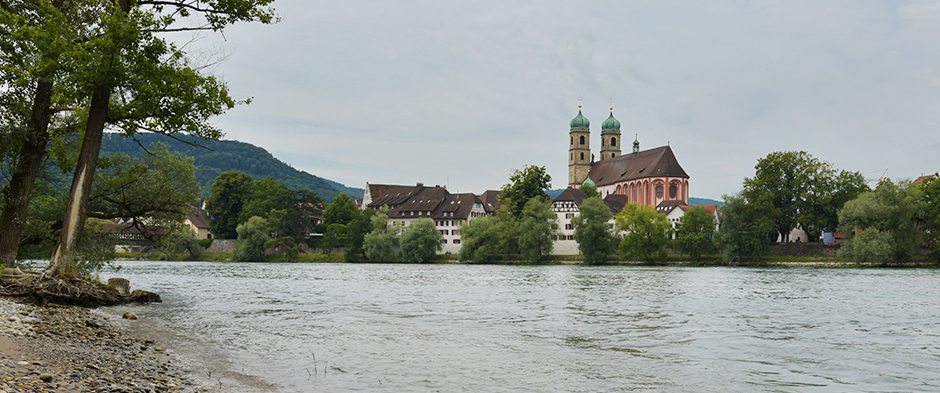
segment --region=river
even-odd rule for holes
[[[747,392],[940,391],[940,270],[925,269],[718,268],[365,264],[287,264],[127,261],[120,270],[103,272],[100,278],[125,277],[133,288],[160,292],[164,303],[105,308],[122,326],[165,343],[200,377],[228,392],[612,392],[632,391],[681,392]],[[142,318],[137,321],[120,320],[118,314],[130,310]]]

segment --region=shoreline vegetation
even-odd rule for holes
[[[598,266],[663,266],[686,267],[808,267],[831,268],[939,268],[940,264],[931,260],[925,255],[916,255],[910,261],[881,263],[844,261],[835,256],[769,255],[758,261],[732,262],[725,262],[720,255],[705,256],[698,262],[685,255],[671,255],[664,261],[653,263],[637,260],[622,260],[614,256],[609,257],[606,262]],[[429,264],[466,264],[503,265],[587,265],[580,255],[552,255],[542,262],[534,263],[526,260],[520,255],[503,256],[487,263],[471,263],[459,262],[457,254],[440,254]],[[346,262],[342,253],[323,254],[309,253],[302,253],[290,260],[281,255],[269,255],[266,261],[256,263],[345,263],[378,264],[387,263],[371,261]],[[203,253],[199,259],[162,259],[158,256],[144,253],[118,253],[118,260],[155,260],[205,262],[233,262],[232,253]]]

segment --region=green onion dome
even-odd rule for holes
[[[610,115],[602,124],[602,131],[620,131],[621,124],[620,124],[619,120],[615,119],[611,111]]]
[[[584,117],[580,110],[577,116],[571,120],[570,125],[570,129],[579,129],[588,130],[590,123],[588,119]]]
[[[581,187],[589,186],[594,187],[596,188],[596,184],[588,177],[582,182]]]

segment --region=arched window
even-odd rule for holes
[[[571,142],[570,142],[572,146],[574,144],[573,137],[573,136],[569,139],[571,139]]]
[[[656,188],[656,197],[658,198],[662,198],[663,196],[664,190],[662,185],[658,185]]]
[[[617,146],[616,139],[616,137],[612,137],[611,140],[611,146]]]
[[[669,191],[669,198],[672,199],[676,199],[677,193],[677,186],[674,184],[670,186]]]
[[[580,136],[580,144],[583,145],[585,144],[585,138],[582,134],[582,136]],[[583,160],[583,157],[582,158]]]
[[[613,154],[615,153],[611,153],[611,158],[614,158],[615,155]]]
[[[582,151],[580,154],[580,159],[583,160],[584,160],[584,154]]]

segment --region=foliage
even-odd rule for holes
[[[181,135],[172,140],[156,134],[137,134],[133,140],[113,133],[106,133],[103,139],[102,154],[110,152],[121,152],[134,157],[143,154],[136,141],[146,146],[159,140],[167,144],[169,150],[195,159],[197,182],[202,186],[202,197],[209,197],[212,183],[224,171],[232,170],[244,172],[256,179],[272,178],[292,190],[305,190],[314,192],[326,200],[331,200],[341,192],[347,193],[352,198],[362,198],[364,189],[347,187],[336,182],[296,169],[276,158],[264,148],[243,142],[231,140],[209,140]]]
[[[875,191],[863,193],[853,200],[848,202],[839,214],[840,229],[845,233],[850,233],[854,230],[866,231],[875,229],[888,235],[893,239],[893,259],[899,261],[909,261],[913,255],[915,247],[919,244],[922,232],[920,225],[926,221],[928,206],[924,199],[924,190],[920,187],[914,187],[907,183],[895,184],[889,178],[880,182]],[[848,242],[881,241],[880,237],[862,238],[857,239],[853,238]],[[845,257],[850,259],[857,256],[846,250]],[[848,249],[853,250],[858,247],[854,245]]]
[[[838,254],[840,259],[853,261],[859,263],[864,262],[887,263],[894,255],[895,246],[894,240],[888,233],[882,232],[875,228],[871,228],[863,231],[860,235],[854,237],[847,242],[839,249]]]
[[[935,178],[929,178],[921,185],[924,195],[924,200],[927,211],[927,218],[924,226],[925,230],[925,240],[929,243],[930,251],[930,256],[935,262],[940,262],[940,242],[937,241],[940,236],[940,179]]]
[[[754,178],[745,178],[743,195],[748,201],[767,200],[774,210],[773,215],[775,235],[772,240],[776,240],[778,234],[786,242],[791,231],[798,224],[811,235],[810,239],[815,240],[821,231],[835,229],[837,211],[849,200],[867,188],[864,178],[860,173],[843,171],[837,173],[830,163],[823,162],[804,151],[792,151],[788,152],[773,152],[758,161]]]
[[[357,210],[352,220],[347,226],[347,246],[344,253],[344,258],[346,262],[360,261],[365,259],[365,237],[372,229],[371,219],[373,215],[373,211],[368,209],[363,210]]]
[[[584,182],[579,189],[586,194],[588,198],[593,197],[601,197],[601,196],[597,189],[596,185],[592,182]]]
[[[371,226],[372,230],[364,236],[363,245],[365,257],[372,261],[383,262],[394,262],[396,259],[396,249],[398,245],[400,227],[396,221],[388,219],[389,208],[383,205],[378,212],[371,216]]]
[[[574,237],[585,262],[589,264],[599,264],[605,262],[608,255],[614,252],[617,246],[616,238],[612,232],[608,221],[612,218],[612,214],[604,201],[597,197],[585,199],[582,204],[578,215],[572,218],[571,222],[574,227]]]
[[[509,208],[509,213],[515,218],[521,218],[526,203],[531,199],[537,197],[543,200],[548,198],[546,191],[551,188],[551,177],[547,172],[544,166],[540,167],[532,165],[526,165],[523,170],[515,170],[513,174],[510,178],[510,183],[503,185],[499,199],[501,204]]]
[[[724,203],[721,209],[721,220],[718,238],[719,243],[724,247],[724,261],[731,262],[749,260],[758,260],[764,256],[769,249],[769,239],[766,235],[774,229],[774,219],[776,211],[766,195],[754,200],[748,200],[744,195],[737,195],[723,195]]]
[[[678,249],[687,254],[695,261],[701,261],[702,255],[715,253],[717,249],[715,241],[716,233],[716,224],[715,217],[708,213],[705,208],[698,206],[694,206],[687,211],[680,219],[676,227],[676,235],[674,243]]]
[[[210,229],[216,238],[229,239],[237,237],[236,229],[238,225],[241,212],[248,200],[253,181],[252,177],[242,172],[236,171],[227,171],[220,174],[216,179],[211,188],[211,195],[207,202],[206,209],[210,217]]]
[[[328,226],[322,237],[320,247],[329,254],[333,252],[334,249],[346,246],[346,240],[347,226],[342,224],[335,224],[335,223]]]
[[[333,224],[338,224],[347,225],[352,221],[358,212],[358,209],[354,201],[345,193],[339,193],[327,207],[324,214],[324,225],[329,226]]]
[[[209,238],[207,239],[202,239],[198,240],[198,242],[199,246],[203,248],[204,250],[208,250],[211,246],[214,240],[215,239]]]
[[[628,232],[619,243],[619,251],[622,259],[634,258],[638,257],[649,263],[666,260],[667,255],[666,247],[670,241],[672,233],[672,226],[665,214],[657,212],[653,207],[646,205],[641,205],[634,202],[628,202],[616,218],[616,230]]]
[[[199,187],[195,180],[195,169],[192,158],[169,152],[163,144],[157,144],[149,147],[152,153],[135,159],[123,154],[115,154],[110,157],[102,157],[99,161],[99,169],[96,174],[87,212],[88,217],[107,219],[118,218],[132,219],[142,222],[167,221],[183,221],[199,196]]]
[[[461,238],[461,248],[459,254],[459,259],[461,262],[484,263],[494,260],[499,253],[500,239],[500,218],[485,216],[472,219],[468,224],[464,224],[459,227]]]
[[[245,223],[237,226],[238,239],[239,241],[233,253],[233,260],[245,262],[263,262],[265,259],[264,255],[266,243],[270,240],[267,229],[267,224],[263,218],[254,215]]]
[[[422,263],[434,260],[437,251],[442,250],[442,245],[441,241],[443,236],[436,228],[432,219],[428,218],[419,218],[411,222],[409,226],[405,227],[400,238],[400,242],[399,261],[407,263]]]
[[[172,259],[176,259],[177,255],[185,253],[193,260],[199,260],[204,252],[204,247],[202,247],[195,233],[190,227],[180,225],[179,227],[161,237],[160,242],[165,253],[169,255]]]
[[[522,215],[519,221],[517,230],[518,236],[518,248],[527,261],[538,262],[543,260],[552,253],[554,242],[560,233],[557,216],[550,208],[541,197],[536,197],[529,200],[524,207]]]

